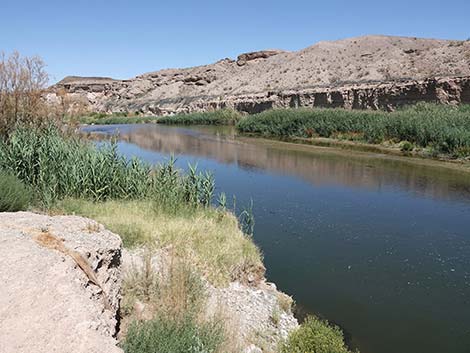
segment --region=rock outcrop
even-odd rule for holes
[[[457,41],[381,36],[367,36],[330,42],[322,42],[298,52],[287,52],[272,50],[241,54],[236,60],[224,59],[209,65],[183,69],[168,69],[149,73],[127,80],[115,80],[108,78],[90,78],[68,77],[53,86],[47,96],[50,101],[58,100],[57,91],[65,91],[67,96],[92,111],[107,112],[126,112],[159,115],[209,110],[228,107],[247,113],[255,113],[269,108],[292,107],[342,107],[354,109],[391,109],[403,105],[423,101],[451,104],[470,103],[470,41]]]
[[[60,216],[52,217],[24,212],[18,213],[0,213],[0,353],[48,353],[52,352],[75,353],[121,352],[114,337],[117,333],[118,323],[117,315],[120,303],[121,273],[121,239],[92,220],[73,216]]]

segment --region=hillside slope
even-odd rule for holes
[[[272,107],[295,106],[342,106],[354,108],[388,108],[420,100],[450,102],[470,101],[470,89],[468,81],[470,74],[470,41],[458,41],[382,36],[366,36],[330,42],[320,42],[301,51],[289,52],[275,50],[241,54],[237,60],[224,59],[210,65],[181,69],[168,69],[144,74],[128,80],[114,80],[107,78],[92,78],[68,77],[56,84],[53,89],[63,88],[73,98],[80,99],[93,110],[106,112],[127,111],[158,115],[228,107],[251,113]],[[326,96],[315,97],[318,93]]]

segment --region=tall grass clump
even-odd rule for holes
[[[31,202],[31,190],[16,177],[13,175],[0,171],[0,212],[13,212],[25,210],[28,208]]]
[[[291,332],[287,340],[281,347],[281,353],[350,353],[344,342],[343,334],[339,328],[335,326],[331,326],[327,321],[323,321],[313,316],[309,316],[306,320],[297,330]]]
[[[42,202],[47,206],[59,199],[66,197],[82,198],[100,201],[111,199],[145,199],[151,198],[157,201],[160,206],[177,210],[181,205],[202,206],[207,207],[211,204],[216,183],[210,173],[201,173],[194,169],[189,176],[182,175],[175,167],[173,158],[167,163],[154,168],[137,159],[129,160],[119,154],[116,143],[107,143],[98,147],[75,138],[65,138],[56,127],[50,127],[44,130],[29,128],[20,128],[14,131],[8,139],[0,143],[0,169],[7,171],[34,188]]]
[[[370,143],[381,143],[387,141],[401,142],[406,141],[421,148],[430,148],[438,152],[457,157],[470,157],[470,106],[464,106],[456,107],[421,103],[414,106],[401,109],[391,113],[380,111],[366,111],[339,109],[290,109],[266,111],[241,120],[237,125],[238,130],[243,133],[262,135],[267,137],[288,138],[302,138],[321,137],[363,141]]]
[[[123,347],[125,353],[216,353],[223,342],[223,330],[221,325],[217,322],[197,323],[193,317],[187,317],[182,320],[178,320],[160,317],[157,317],[149,321],[139,322],[134,322],[129,329]]]
[[[124,199],[145,197],[153,185],[150,167],[136,159],[129,161],[118,155],[116,144],[110,144],[98,149],[75,138],[65,138],[54,126],[44,130],[22,128],[16,129],[7,140],[0,145],[0,168],[10,172],[35,189],[46,204],[66,196],[89,198],[95,200],[103,200],[111,198],[119,198]]]
[[[124,324],[126,331],[126,338],[123,343],[123,348],[126,353],[187,352],[219,352],[225,339],[224,328],[221,321],[214,318],[209,318],[204,315],[205,302],[207,298],[206,290],[201,278],[186,261],[170,256],[165,257],[160,254],[159,258],[165,262],[165,272],[156,272],[152,262],[154,258],[150,251],[143,255],[141,265],[133,268],[124,278],[124,291],[123,312],[127,314]],[[145,313],[135,312],[134,308],[137,301],[145,304],[147,309]]]

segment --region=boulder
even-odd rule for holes
[[[285,52],[286,51],[278,50],[264,50],[260,51],[256,51],[254,52],[244,53],[242,54],[237,57],[237,66],[241,66],[245,65],[248,61],[252,61],[258,59],[266,59],[272,56],[280,54]]]
[[[0,353],[49,353],[53,352],[68,353],[121,352],[114,337],[117,333],[121,283],[121,242],[120,238],[92,220],[73,216],[57,216],[53,217],[25,212],[0,214]]]

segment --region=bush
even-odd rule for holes
[[[349,353],[349,351],[345,345],[343,335],[340,329],[335,326],[330,326],[327,321],[322,321],[314,316],[310,316],[306,320],[298,329],[290,333],[286,343],[281,347],[281,353]]]
[[[42,96],[47,86],[48,76],[45,70],[45,64],[41,58],[37,57],[27,57],[21,56],[17,51],[8,56],[0,51],[0,136],[6,136],[19,125],[42,126],[52,119],[53,109],[46,104]]]
[[[123,345],[124,352],[129,353],[208,353],[216,352],[223,342],[223,329],[221,325],[216,322],[212,322],[200,324],[196,323],[195,319],[189,316],[181,321],[166,317],[157,317],[150,321],[144,322],[134,322],[130,327]]]
[[[14,212],[19,211],[26,210],[30,204],[31,200],[31,192],[19,179],[12,175],[8,174],[4,172],[0,172],[0,212]]]
[[[414,148],[413,144],[407,141],[402,141],[400,144],[400,148],[402,152],[411,152]]]

